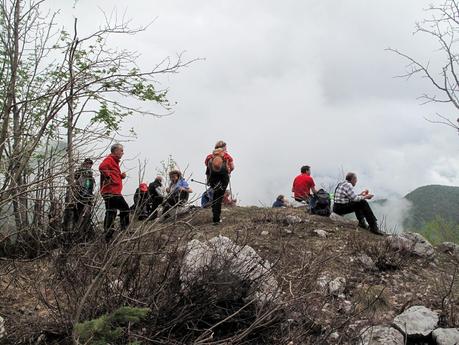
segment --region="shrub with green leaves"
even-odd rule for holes
[[[120,308],[109,314],[106,314],[96,319],[82,322],[75,325],[75,331],[81,343],[95,345],[105,345],[111,343],[115,343],[123,341],[123,337],[125,328],[129,324],[133,325],[146,317],[151,310],[148,308],[139,308],[126,306]],[[132,343],[128,343],[132,345],[141,344],[137,342]]]

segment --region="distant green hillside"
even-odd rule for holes
[[[413,205],[407,218],[404,223],[404,227],[410,229],[419,229],[428,223],[433,221],[436,219],[441,219],[450,223],[459,224],[459,187],[436,185],[429,185],[427,186],[419,187],[405,196],[405,198],[412,202]]]

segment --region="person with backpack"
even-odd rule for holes
[[[297,202],[304,202],[309,203],[311,196],[311,190],[314,194],[317,192],[315,188],[315,183],[311,175],[311,167],[306,165],[301,167],[301,171],[300,175],[296,176],[293,182],[292,190],[294,198]]]
[[[204,163],[206,167],[207,184],[212,188],[213,192],[212,212],[213,216],[213,224],[218,225],[221,221],[221,211],[224,194],[229,183],[231,173],[234,169],[234,162],[232,157],[227,151],[227,144],[223,141],[219,140],[215,145],[213,152],[207,156]]]
[[[152,220],[156,219],[158,214],[158,207],[163,203],[165,195],[164,195],[162,183],[163,179],[161,176],[157,176],[153,182],[149,184],[148,188],[149,198],[148,206],[150,217],[149,219]]]
[[[74,216],[74,224],[78,224],[82,227],[85,227],[91,218],[94,196],[95,180],[93,176],[93,169],[92,171],[93,162],[90,158],[86,158],[80,166],[75,172],[74,176],[75,180],[75,192],[76,204]]]
[[[114,233],[113,224],[117,215],[117,211],[119,211],[121,230],[126,230],[129,225],[129,216],[130,210],[128,205],[121,193],[122,191],[122,180],[126,177],[126,173],[120,171],[120,161],[124,153],[124,149],[122,145],[118,143],[111,146],[111,152],[102,162],[99,166],[100,176],[101,181],[100,186],[100,191],[105,203],[106,213],[105,211],[104,225],[105,237],[108,242],[111,239]]]
[[[357,177],[355,173],[349,172],[346,176],[344,181],[337,185],[334,195],[334,199],[333,212],[339,215],[343,215],[355,212],[355,214],[361,228],[368,229],[372,232],[379,235],[383,234],[379,229],[376,218],[370,206],[366,200],[369,200],[373,198],[373,194],[370,194],[367,189],[358,194],[355,193],[354,188],[357,182]]]
[[[184,205],[188,201],[189,195],[192,191],[187,181],[182,177],[182,173],[178,170],[173,170],[169,172],[170,184],[166,191],[168,194],[167,198],[164,204],[163,211],[164,218],[168,219],[171,215],[167,212],[172,208]]]
[[[130,207],[132,208],[130,209],[134,211],[134,213],[138,220],[144,220],[148,218],[150,214],[149,211],[148,204],[149,200],[148,185],[145,183],[140,183],[139,187],[135,191],[133,199],[134,199],[134,205]]]

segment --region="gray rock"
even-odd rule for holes
[[[451,242],[444,242],[439,246],[439,250],[440,250],[443,252],[448,253],[455,257],[458,261],[459,259],[459,245]]]
[[[269,235],[269,232],[265,230],[261,232],[262,237],[263,236],[265,236]]]
[[[180,276],[182,284],[182,289],[186,291],[189,285],[201,279],[206,279],[205,274],[206,270],[210,269],[213,271],[227,270],[228,275],[239,277],[239,279],[248,281],[249,290],[247,294],[248,298],[256,300],[258,306],[262,306],[265,302],[276,302],[280,295],[280,291],[277,281],[272,273],[271,264],[260,257],[252,247],[248,246],[239,246],[227,237],[221,236],[213,238],[206,242],[201,242],[195,239],[187,243],[187,252],[184,258],[181,269]]]
[[[328,283],[328,291],[330,295],[337,296],[342,295],[345,289],[346,279],[342,277],[338,277]]]
[[[329,218],[335,222],[338,223],[345,225],[353,226],[357,226],[359,221],[348,219],[335,213],[331,213],[330,217]]]
[[[432,334],[433,339],[436,341],[437,345],[458,345],[459,343],[459,329],[457,328],[452,328],[446,329],[442,328],[440,329],[436,329]]]
[[[377,270],[377,268],[372,258],[365,254],[361,254],[356,258],[359,263],[363,265],[363,267],[364,267],[369,270]]]
[[[358,345],[403,345],[405,344],[404,340],[404,336],[397,330],[391,327],[385,326],[374,326],[369,328],[361,335],[361,340]]]
[[[412,336],[417,337],[423,336],[424,337],[429,335],[433,330],[437,328],[439,317],[437,313],[423,306],[414,306],[409,308],[399,315],[394,318],[394,326],[404,334],[408,336]]]
[[[329,235],[328,234],[325,230],[317,229],[312,231],[314,232],[313,233],[317,235],[317,236],[321,238],[325,238]]]
[[[286,220],[289,225],[293,225],[297,224],[302,223],[302,219],[300,217],[292,215],[287,215],[286,218]]]
[[[386,240],[390,243],[391,247],[398,250],[405,250],[417,256],[426,258],[433,257],[435,251],[432,245],[421,235],[417,233],[407,232],[409,233],[403,233],[399,235],[394,235],[388,236]]]
[[[6,334],[5,323],[4,319],[0,316],[0,339],[2,339]]]

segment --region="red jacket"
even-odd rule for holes
[[[234,161],[231,155],[226,152],[225,151],[223,158],[227,163],[228,172],[231,173],[234,169]],[[206,166],[207,168],[210,159],[214,156],[213,155],[212,153],[208,155],[207,155],[204,163]]]
[[[99,166],[99,170],[101,175],[100,191],[102,195],[107,194],[117,195],[121,195],[122,187],[122,176],[119,164],[120,159],[111,154],[105,158]]]

